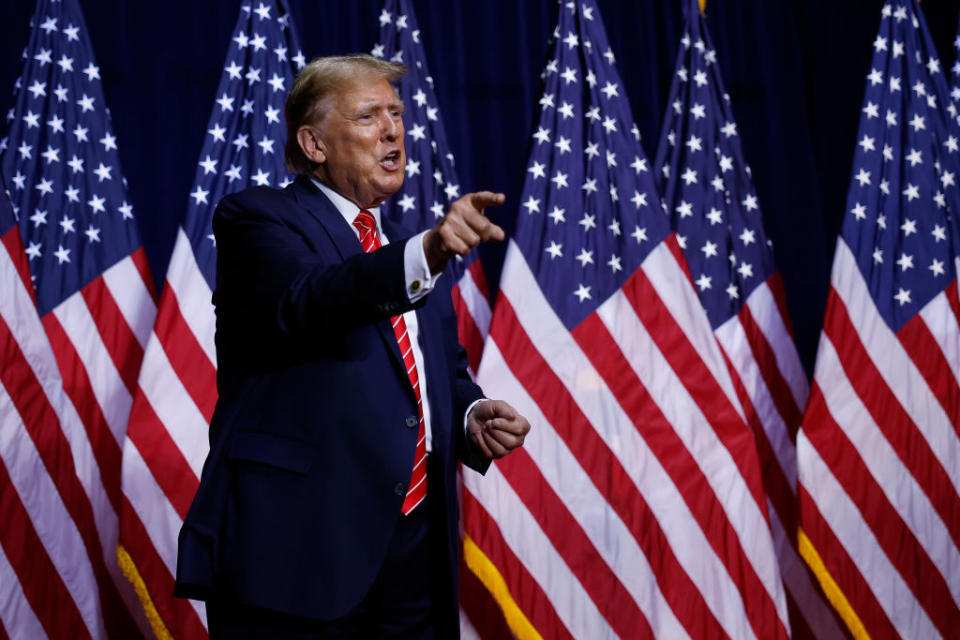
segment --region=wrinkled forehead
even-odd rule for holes
[[[337,84],[325,99],[329,99],[339,107],[349,106],[353,108],[380,106],[395,107],[402,108],[403,103],[395,87],[385,78],[372,73],[348,78]]]

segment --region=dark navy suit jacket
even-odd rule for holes
[[[488,462],[468,444],[463,431],[464,411],[482,392],[468,377],[449,295],[449,274],[442,275],[435,290],[412,306],[405,291],[403,252],[408,234],[385,219],[381,222],[391,244],[365,255],[354,232],[331,203],[308,179],[300,178],[284,190],[257,187],[226,197],[218,206],[213,223],[218,250],[217,283],[214,298],[217,316],[218,402],[210,427],[210,449],[198,491],[180,533],[176,594],[205,600],[214,592],[249,604],[316,619],[340,617],[360,602],[375,580],[399,516],[412,467],[417,431],[417,404],[388,318],[416,307],[431,413],[432,451],[428,459],[428,488],[432,538],[440,569],[436,596],[445,629],[455,634],[458,532],[457,459],[483,472]]]

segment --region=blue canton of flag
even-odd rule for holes
[[[631,275],[652,248],[670,233],[639,139],[605,33],[593,14],[594,6],[584,3],[581,12],[561,9],[554,53],[544,72],[545,89],[540,101],[541,111],[521,200],[515,237],[548,300],[568,328],[576,326]]]
[[[957,246],[956,213],[960,198],[957,188],[960,144],[956,127],[948,123],[941,110],[948,98],[946,81],[926,26],[910,14],[902,3],[894,10],[889,3],[882,9],[883,21],[874,45],[875,54],[867,82],[842,235],[854,254],[879,311],[889,326],[896,331],[954,279],[956,270],[953,261]],[[917,52],[915,56],[905,55],[905,49]]]
[[[724,91],[716,61],[716,53],[703,24],[696,1],[689,10],[699,17],[687,21],[688,28],[681,41],[683,49],[677,65],[655,163],[655,174],[660,183],[663,202],[689,265],[700,298],[714,329],[738,313],[754,288],[765,281],[775,269],[771,243],[766,237],[749,167],[744,159],[728,95]]]
[[[950,91],[951,101],[947,108],[949,115],[956,121],[960,122],[960,110],[957,106],[960,101],[960,26],[958,26],[958,33],[954,41],[955,62],[952,68],[952,79],[950,85]]]
[[[31,37],[23,55],[24,69],[15,86],[16,104],[5,116],[9,125],[8,136],[0,140],[0,162],[29,259],[36,289],[39,312],[43,315],[138,247],[140,242],[119,161],[116,142],[105,103],[100,74],[77,0],[42,0],[31,22]]]
[[[418,230],[429,228],[447,212],[450,203],[461,194],[454,166],[454,158],[448,147],[431,76],[429,72],[415,16],[408,0],[386,0],[380,18],[380,39],[371,52],[374,56],[407,65],[410,70],[401,80],[398,89],[405,106],[404,118],[407,157],[406,180],[400,192],[383,204],[382,210],[394,220]]]
[[[291,86],[295,72],[305,67],[305,61],[289,22],[289,12],[284,1],[274,2],[245,3],[242,7],[227,56],[227,63],[217,91],[216,103],[212,112],[184,225],[200,268],[210,287],[214,287],[216,255],[211,223],[214,207],[225,195],[253,185],[286,186],[292,180],[284,164],[285,124],[283,115],[286,96]]]

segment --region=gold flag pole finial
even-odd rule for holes
[[[698,0],[699,7],[702,14],[705,15],[705,10],[706,0]]]

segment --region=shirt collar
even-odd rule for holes
[[[359,232],[353,225],[355,219],[361,209],[353,202],[349,200],[331,188],[317,180],[315,176],[310,176],[311,181],[325,194],[345,220],[359,237]],[[378,206],[367,209],[373,216],[376,222],[378,231],[382,234],[382,230],[380,218],[380,208]]]

